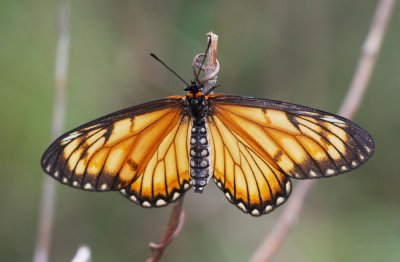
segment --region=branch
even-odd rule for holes
[[[362,47],[361,54],[354,76],[348,91],[340,108],[338,114],[351,119],[355,114],[360,106],[364,94],[367,88],[381,47],[382,41],[394,8],[395,0],[380,0],[375,11],[374,17],[367,37]],[[305,201],[307,195],[317,182],[313,180],[302,182],[293,193],[287,205],[272,231],[266,238],[253,255],[250,262],[261,262],[270,261],[274,256],[282,245],[289,232],[294,228]]]
[[[356,114],[357,110],[360,106],[363,96],[367,88],[379,53],[389,20],[391,18],[396,0],[380,0],[376,9],[372,23],[367,37],[362,47],[361,54],[359,61],[348,92],[339,110],[338,114],[348,118],[352,118]]]
[[[150,262],[156,262],[160,260],[165,250],[176,238],[180,233],[183,227],[185,219],[185,213],[183,207],[184,197],[181,197],[175,205],[171,213],[168,223],[164,232],[160,243],[159,244],[152,242],[148,244],[153,254],[147,261]],[[216,58],[217,52],[217,46],[218,36],[210,32],[207,35],[210,42],[211,40],[209,52],[205,55],[207,55],[205,63],[204,68],[205,76],[205,78],[215,73],[218,63]],[[213,86],[216,82],[216,75],[207,80],[204,84],[204,88],[209,88]],[[198,65],[194,61],[194,69],[196,66],[201,67]],[[195,57],[199,57],[202,55],[200,54]],[[196,70],[194,70],[195,74],[196,76]]]
[[[59,6],[57,34],[57,46],[55,64],[55,86],[53,112],[52,123],[51,140],[55,139],[61,134],[64,125],[65,105],[65,92],[68,64],[69,42],[69,2],[68,0],[61,0]],[[54,181],[48,176],[44,176],[42,184],[42,192],[39,210],[39,217],[37,237],[33,260],[35,262],[47,262],[49,257],[50,244],[53,227],[54,213],[54,207],[56,198]]]
[[[160,260],[164,252],[168,245],[172,243],[180,233],[183,227],[185,219],[185,214],[184,210],[182,206],[184,201],[184,197],[182,196],[175,205],[171,213],[169,221],[163,235],[160,243],[158,244],[151,242],[149,246],[153,254],[153,256],[146,261],[151,262],[156,262]]]

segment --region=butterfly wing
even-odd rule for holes
[[[145,207],[154,207],[164,206],[171,202],[176,200],[182,196],[184,192],[190,188],[189,160],[190,134],[191,124],[190,117],[184,115],[180,120],[162,141],[154,152],[149,155],[150,159],[146,166],[135,181],[129,186],[120,192],[134,202]]]
[[[234,204],[244,212],[256,216],[270,212],[278,206],[285,202],[289,196],[291,189],[291,185],[290,178],[284,174],[281,170],[262,156],[238,133],[231,129],[229,125],[221,120],[222,117],[214,113],[208,117],[210,143],[213,160],[214,173],[213,177],[215,182],[224,193],[227,199]]]
[[[184,108],[184,102],[183,97],[175,96],[151,102],[119,111],[87,123],[63,135],[50,145],[42,157],[42,167],[49,175],[63,183],[78,188],[93,191],[120,190],[126,188],[140,178],[147,169],[148,164],[153,160],[153,155],[161,150],[160,147],[170,135],[183,125],[187,118]],[[165,187],[173,187],[167,189],[181,191],[182,185],[178,183],[178,187],[173,181]],[[179,175],[184,175],[184,170],[178,170],[177,175],[171,180],[182,179]],[[147,184],[142,187],[142,190],[149,190]],[[183,146],[179,149],[184,151]]]
[[[277,101],[247,97],[214,94],[208,97],[211,111],[208,119],[214,146],[214,177],[221,189],[227,194],[231,201],[247,212],[257,215],[267,211],[284,201],[288,196],[290,189],[289,177],[302,179],[331,176],[346,172],[357,167],[368,159],[374,152],[373,140],[369,134],[351,121],[336,115],[303,106]],[[233,175],[228,176],[230,170]],[[220,149],[221,144],[225,150]]]

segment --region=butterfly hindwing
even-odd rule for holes
[[[285,175],[254,150],[249,143],[244,140],[240,135],[229,129],[227,125],[216,115],[208,117],[210,137],[210,142],[213,158],[212,162],[214,169],[214,180],[218,186],[224,193],[227,199],[234,204],[244,212],[256,216],[271,212],[275,208],[283,203],[289,196],[291,189],[291,185],[290,178]]]
[[[150,160],[149,156],[156,152],[159,146],[164,139],[181,121],[185,114],[183,101],[182,97],[177,96],[159,100],[122,110],[87,123],[61,136],[47,149],[42,158],[42,167],[49,175],[63,183],[74,187],[92,191],[119,190],[125,188],[137,179],[143,171]]]
[[[173,127],[164,138],[155,151],[147,157],[150,159],[147,165],[132,184],[126,188],[122,189],[120,192],[134,202],[145,207],[155,207],[164,206],[171,202],[176,200],[182,196],[184,192],[190,188],[189,159],[189,146],[191,123],[189,116],[183,116],[178,123],[173,125]]]
[[[329,113],[306,107],[277,101],[247,97],[214,94],[208,97],[210,106],[209,122],[212,136],[217,136],[217,129],[222,139],[214,139],[214,144],[220,143],[220,146],[214,145],[215,154],[214,159],[215,170],[214,177],[221,184],[220,188],[234,196],[232,201],[238,205],[237,188],[241,186],[247,191],[248,196],[260,194],[259,198],[260,208],[265,206],[268,202],[279,198],[278,194],[285,199],[285,188],[286,176],[302,179],[332,176],[349,171],[357,167],[368,159],[374,151],[374,144],[369,134],[349,120]],[[266,190],[257,175],[258,170],[263,173],[267,180],[276,177],[281,182],[280,189],[276,191]],[[226,169],[235,169],[235,176],[227,176]],[[247,206],[243,203],[247,212],[252,212],[251,200]],[[221,155],[225,155],[225,163],[220,165]],[[265,168],[261,167],[258,163],[265,163]],[[243,180],[237,174],[243,173]],[[246,154],[252,155],[254,158],[246,157]],[[222,144],[225,151],[220,150]],[[275,176],[267,175],[273,172]],[[267,202],[262,202],[267,198]],[[235,187],[229,184],[233,183]]]

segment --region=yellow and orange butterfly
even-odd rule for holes
[[[56,180],[73,187],[90,191],[118,191],[134,202],[145,207],[157,207],[164,206],[178,199],[193,186],[196,192],[201,192],[211,176],[228,200],[244,212],[256,216],[270,212],[286,201],[292,191],[290,178],[303,179],[310,179],[334,176],[351,170],[358,167],[374,153],[374,144],[370,135],[356,124],[345,118],[326,112],[303,106],[272,100],[241,96],[218,94],[203,91],[202,81],[196,81],[184,88],[188,92],[186,96],[173,96],[132,107],[102,117],[71,130],[54,141],[44,154],[41,161],[43,169]]]

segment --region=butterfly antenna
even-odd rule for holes
[[[207,56],[207,54],[209,50],[211,43],[211,38],[209,38],[209,40],[204,56],[202,62],[196,75],[196,81],[199,82],[200,82],[199,80],[199,76],[203,66],[205,62],[205,60]]]
[[[213,90],[220,86],[221,86],[221,84],[217,84],[215,85],[205,92],[204,95],[208,95],[209,94],[212,92],[213,92]]]
[[[159,62],[166,68],[176,76],[184,83],[188,86],[190,86],[183,78],[168,66],[159,58],[153,53],[150,53],[150,54],[153,58]]]

